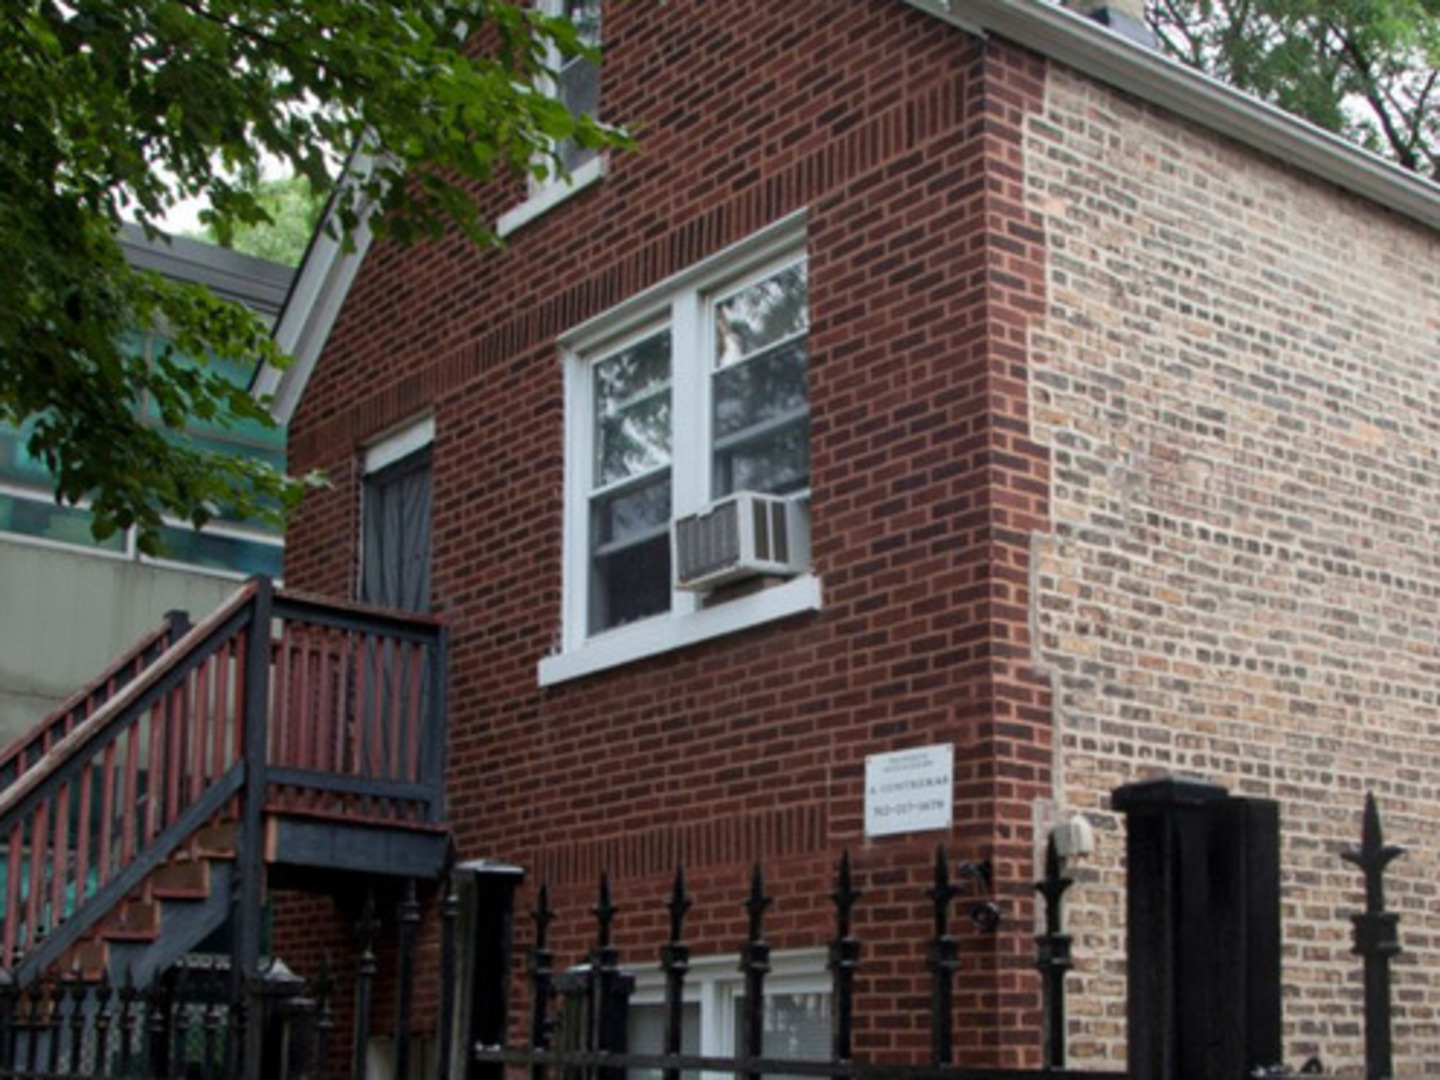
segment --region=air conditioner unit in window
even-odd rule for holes
[[[702,592],[746,578],[769,575],[792,576],[807,570],[809,561],[809,534],[807,506],[797,499],[741,491],[713,502],[701,511],[675,520],[672,532],[676,588]]]

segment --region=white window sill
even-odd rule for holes
[[[495,225],[496,237],[504,238],[601,179],[605,172],[605,160],[603,156],[596,155],[577,168],[565,179],[550,179],[533,192],[526,201],[501,215]]]
[[[542,659],[537,667],[540,686],[551,686],[674,650],[821,607],[820,578],[808,573],[778,586],[692,612],[651,619],[594,637],[576,649]]]

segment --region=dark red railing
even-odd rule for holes
[[[283,594],[276,595],[267,766],[267,807],[274,810],[415,823],[439,822],[442,812],[444,734],[442,633],[436,619]]]
[[[442,812],[444,733],[443,634],[437,621],[271,592],[268,582],[257,578],[69,727],[0,794],[0,949],[21,980],[51,964],[128,895],[145,896],[150,872],[194,840],[200,827],[219,820],[237,821],[244,859],[259,856],[258,820],[262,809],[419,824],[438,822]],[[242,878],[258,882],[258,874],[241,867]]]
[[[93,681],[70,697],[40,722],[0,751],[0,792],[8,787],[28,769],[34,767],[54,745],[148,667],[190,627],[184,612],[171,612],[163,624],[145,634]]]

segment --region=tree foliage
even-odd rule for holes
[[[1153,0],[1148,15],[1164,49],[1182,60],[1387,157],[1409,169],[1440,180],[1440,0]]]
[[[97,536],[135,525],[143,550],[156,550],[162,514],[202,524],[222,507],[247,516],[296,497],[297,485],[260,464],[217,457],[185,438],[185,421],[259,418],[264,409],[217,373],[166,353],[148,361],[124,349],[125,330],[163,325],[176,353],[283,362],[257,319],[198,287],[131,270],[121,254],[116,233],[124,216],[151,228],[180,199],[203,195],[211,207],[202,220],[222,239],[269,217],[257,184],[261,162],[273,159],[320,188],[342,171],[332,218],[347,232],[373,206],[378,228],[404,240],[434,236],[453,226],[481,243],[489,238],[470,189],[505,171],[549,172],[559,167],[551,148],[564,138],[586,146],[618,145],[623,138],[590,118],[574,116],[545,92],[547,57],[585,51],[571,23],[503,0],[9,0],[0,11],[0,83],[7,91],[0,131],[0,244],[8,265],[0,280],[0,420],[29,427],[28,450],[52,468],[60,500],[91,504]]]
[[[254,194],[267,219],[253,223],[236,225],[225,238],[213,225],[192,236],[197,239],[222,246],[241,253],[291,266],[299,265],[324,209],[329,188],[316,188],[306,177],[296,177],[262,180],[255,187]]]

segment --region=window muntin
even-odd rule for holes
[[[808,315],[807,273],[804,254],[792,254],[737,274],[677,290],[631,336],[583,355],[588,433],[583,452],[587,504],[584,632],[588,637],[678,609],[689,600],[675,597],[671,577],[670,523],[677,512],[687,512],[718,496],[744,489],[795,495],[809,485],[809,412],[806,386]]]

